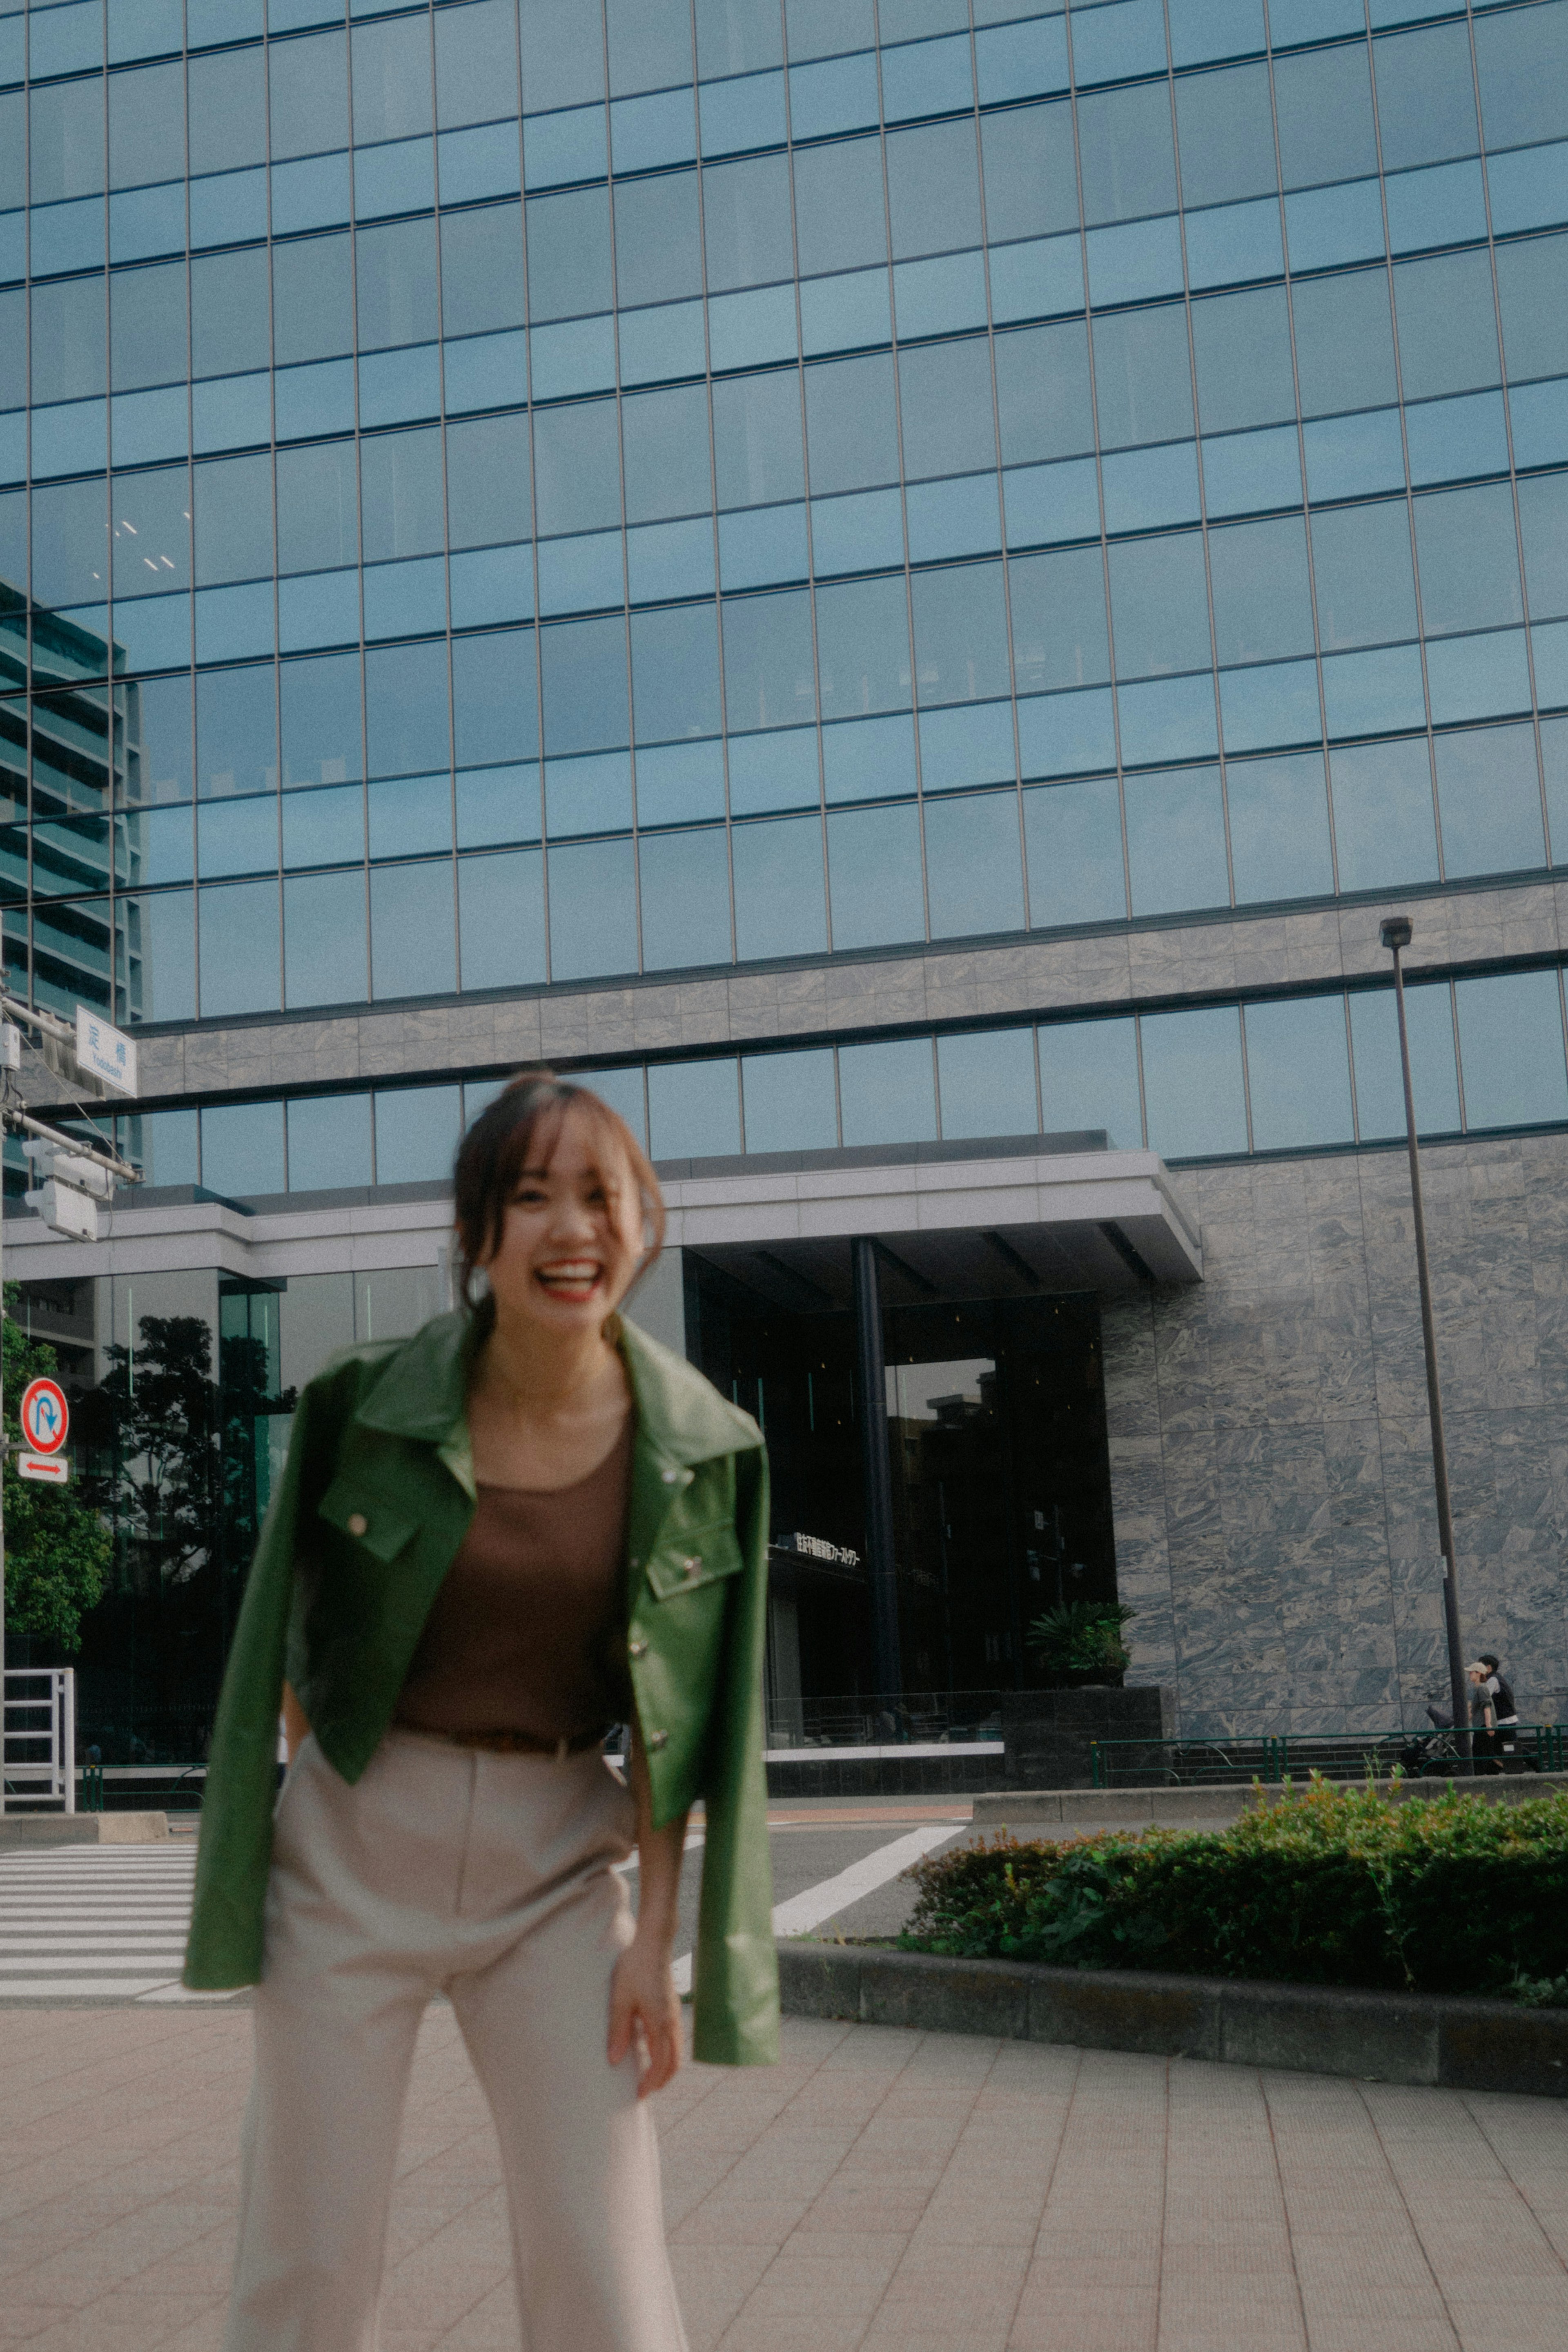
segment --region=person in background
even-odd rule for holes
[[[410,1338],[348,1349],[306,1387],[244,1600],[213,1740],[184,1981],[203,1990],[255,1984],[256,2075],[245,2126],[238,2247],[225,2352],[364,2352],[372,2344],[402,2110],[424,2007],[444,1992],[493,2113],[510,2218],[522,2334],[530,2352],[686,2352],[664,2237],[656,2147],[645,2095],[669,2080],[681,2057],[680,2004],[672,1962],[687,1809],[704,1800],[706,1837],[695,1963],[694,2054],[718,2063],[768,2063],[777,2053],[778,1996],[761,1750],[768,1480],[758,1425],[616,1311],[664,1234],[657,1176],[623,1122],[593,1094],[538,1071],[516,1078],[464,1138],[454,1177],[462,1305]],[[606,1727],[632,1724],[627,1779],[605,1762]],[[282,1702],[291,1760],[275,1811],[277,1724]],[[620,1870],[635,1850],[639,1864],[635,1924]]]
[[[1478,1662],[1486,1671],[1484,1687],[1492,1710],[1495,1753],[1511,1754],[1517,1751],[1519,1719],[1515,1696],[1511,1685],[1503,1675],[1497,1654],[1482,1653]]]

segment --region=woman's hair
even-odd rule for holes
[[[525,1169],[549,1167],[569,1113],[585,1124],[600,1175],[613,1201],[622,1166],[629,1171],[641,1197],[646,1257],[639,1274],[647,1270],[663,1246],[666,1213],[658,1180],[651,1161],[621,1116],[590,1089],[559,1078],[547,1067],[522,1070],[468,1129],[459,1147],[455,1166],[455,1213],[459,1300],[473,1308],[472,1276],[500,1244],[507,1211]]]

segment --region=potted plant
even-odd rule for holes
[[[1137,1614],[1134,1610],[1117,1602],[1078,1601],[1046,1611],[1030,1622],[1026,1641],[1048,1683],[1059,1687],[1100,1685],[1120,1686],[1130,1658],[1122,1630]]]

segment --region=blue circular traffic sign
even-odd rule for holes
[[[53,1380],[39,1377],[32,1381],[25,1390],[20,1405],[20,1419],[25,1442],[35,1452],[47,1454],[57,1452],[65,1443],[68,1428],[68,1410],[63,1391]]]

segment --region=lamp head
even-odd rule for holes
[[[1413,926],[1410,919],[1404,917],[1390,917],[1383,920],[1380,927],[1380,938],[1385,948],[1393,950],[1408,947],[1413,936]]]

